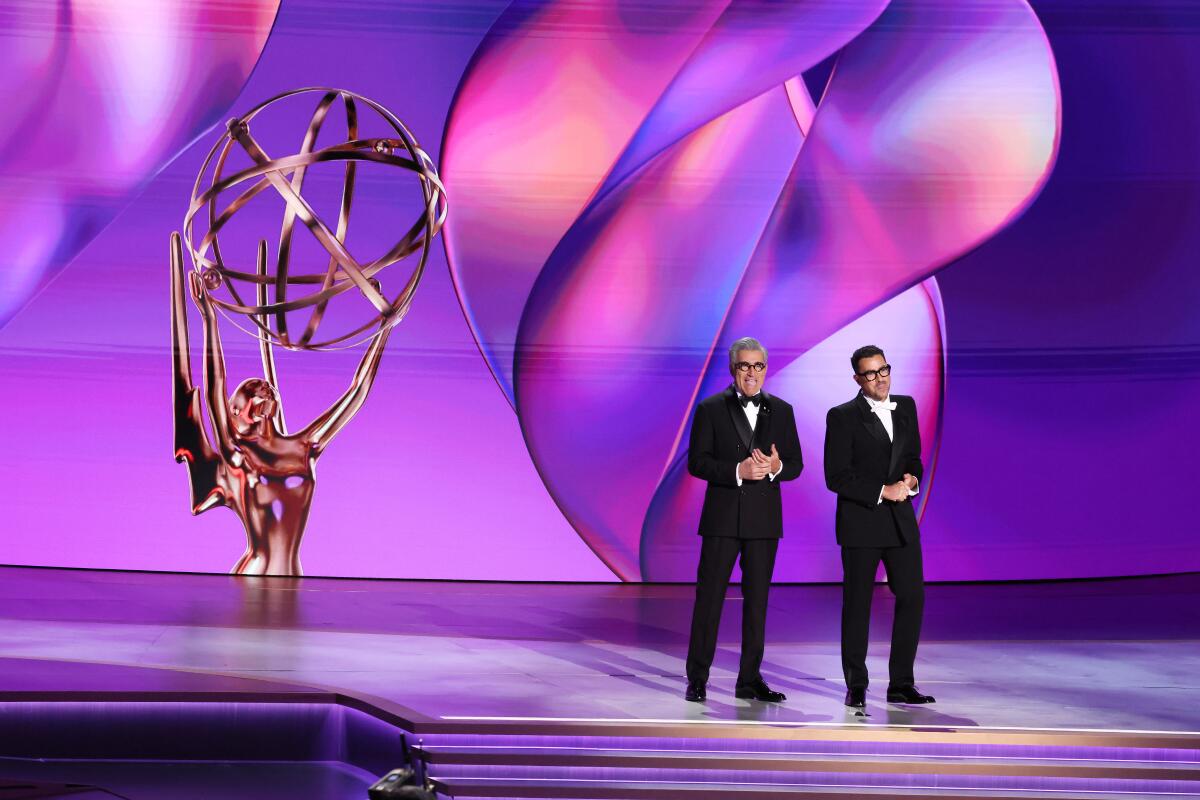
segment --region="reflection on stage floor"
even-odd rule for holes
[[[1194,788],[1200,751],[1200,574],[1055,583],[929,586],[917,672],[919,688],[938,697],[934,706],[900,706],[883,701],[892,599],[881,585],[876,596],[869,666],[874,676],[865,717],[844,708],[838,646],[840,587],[780,585],[772,588],[764,676],[789,698],[778,706],[733,698],[741,607],[737,586],[730,589],[707,703],[685,702],[683,668],[693,587],[685,585],[451,583],[102,572],[10,567],[0,569],[0,704],[72,703],[81,712],[100,700],[157,703],[236,702],[320,707],[323,702],[425,738],[427,756],[445,764],[447,786],[458,780],[456,796],[471,796],[472,780],[491,780],[501,766],[481,766],[483,778],[467,773],[485,736],[506,737],[514,787],[540,769],[567,781],[551,755],[526,749],[550,736],[585,748],[597,765],[624,764],[631,736],[676,748],[702,740],[725,751],[768,741],[790,741],[792,766],[838,748],[869,760],[900,744],[911,749],[902,771],[947,773],[947,759],[964,759],[986,746],[1006,747],[965,790],[992,791],[1016,759],[1037,758],[1039,781],[1062,781],[1061,796],[1108,796],[1088,778],[1144,763],[1145,753],[1171,751],[1170,766],[1144,766],[1142,796],[1178,794],[1177,785]],[[768,754],[757,753],[756,769],[779,775]],[[1048,744],[1074,749],[1049,754]]]

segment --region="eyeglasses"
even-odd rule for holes
[[[767,365],[762,362],[755,362],[751,363],[742,361],[734,364],[735,369],[740,372],[746,373],[753,369],[754,372],[760,373],[765,370]]]
[[[888,363],[876,370],[871,370],[856,374],[868,381],[873,381],[877,379],[877,377],[887,377],[890,375],[891,367]]]

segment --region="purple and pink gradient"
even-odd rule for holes
[[[214,122],[297,85],[339,85],[377,99],[404,119],[452,181],[450,257],[476,271],[452,275],[436,249],[409,316],[392,338],[373,393],[324,466],[301,558],[309,575],[500,580],[614,581],[615,576],[572,527],[580,520],[604,533],[633,572],[691,578],[697,553],[691,480],[678,475],[686,398],[724,383],[717,355],[701,374],[705,354],[744,332],[764,337],[773,358],[767,387],[796,406],[809,469],[785,489],[786,529],[776,573],[779,580],[838,580],[832,500],[819,474],[823,410],[853,393],[845,355],[866,340],[883,345],[896,369],[894,390],[919,398],[932,481],[921,494],[926,576],[933,581],[1065,578],[1200,570],[1194,527],[1175,499],[1191,497],[1200,428],[1189,423],[1198,375],[1200,208],[1200,108],[1179,99],[1200,94],[1200,47],[1189,12],[1166,3],[1029,0],[1050,41],[1062,96],[1061,148],[1037,201],[1023,211],[1018,188],[986,172],[1030,163],[1029,130],[988,143],[979,113],[1022,108],[1020,94],[990,102],[954,90],[977,79],[986,95],[1037,90],[1031,75],[987,65],[1047,48],[1024,5],[944,0],[917,16],[906,5],[739,3],[737,9],[771,10],[754,48],[737,47],[748,26],[717,5],[578,4],[559,14],[551,5],[490,0],[330,5],[326,0],[284,0],[256,65],[219,109],[205,83],[173,78],[178,108],[211,109]],[[36,215],[4,243],[6,286],[47,247],[78,253],[0,329],[0,562],[75,567],[223,572],[244,546],[244,532],[230,514],[187,515],[186,482],[171,457],[166,239],[178,225],[211,136],[196,124],[185,138],[119,200],[95,200],[101,221],[59,238],[53,215]],[[612,410],[559,454],[565,422],[583,419],[571,406],[552,408],[563,420],[514,415],[513,360],[519,350],[523,386],[538,386],[537,366],[558,360],[605,392],[610,380],[634,386],[648,410]],[[280,359],[289,418],[318,413],[349,384],[356,354]],[[908,280],[872,306],[847,274],[815,269],[816,260],[852,250],[857,244],[915,249]],[[92,36],[26,2],[0,15],[1,60],[43,59],[50,43]],[[4,189],[57,197],[62,151],[71,137],[46,128],[27,157],[4,150]],[[613,458],[570,475],[571,448],[595,449],[602,431],[653,466]],[[12,120],[34,120],[39,73],[5,94],[5,145]],[[76,81],[94,110],[118,102],[122,84],[100,67]],[[755,82],[699,80],[730,53],[755,62]],[[228,330],[231,380],[259,369],[253,342]],[[586,337],[593,322],[616,331],[619,340],[594,351],[552,338],[558,330]],[[694,258],[698,277],[653,249],[660,234]],[[701,298],[686,322],[653,314],[685,293]],[[650,229],[667,215],[661,202],[695,228],[688,234]],[[392,197],[364,194],[359,212],[387,217]],[[561,465],[548,481],[570,504],[567,518],[538,474],[543,462]],[[679,92],[705,82],[714,92],[699,112]],[[765,243],[745,242],[733,221],[754,216]],[[807,61],[835,52],[799,79],[780,51]],[[300,133],[286,123],[258,132],[298,147]],[[273,208],[244,223],[277,233],[280,218]],[[598,484],[645,475],[627,498]],[[767,169],[737,174],[727,161],[736,152]],[[823,286],[840,301],[815,313],[808,303]],[[539,361],[529,342],[574,348]],[[469,122],[456,109],[468,100],[489,112]],[[142,19],[125,17],[117,32],[136,40]],[[446,459],[465,465],[451,480],[433,474]],[[868,49],[893,67],[873,79],[869,63]],[[600,249],[647,266],[596,262]],[[475,65],[497,54],[505,67],[484,75]],[[236,26],[212,26],[209,36],[245,36]],[[627,356],[645,331],[661,341]],[[701,243],[728,243],[728,264]],[[30,20],[47,19],[41,52]],[[706,222],[704,208],[715,203],[728,214]],[[739,318],[714,330],[723,308]],[[974,36],[989,58],[971,59]],[[906,178],[943,167],[933,181]],[[940,209],[946,191],[963,202]],[[525,302],[535,297],[520,341]],[[817,79],[836,60],[832,83]]]
[[[5,32],[0,35],[0,74],[14,91],[5,92],[5,112],[0,117],[0,236],[10,257],[0,273],[0,327],[68,264],[129,202],[159,170],[197,136],[218,121],[242,87],[258,59],[278,10],[278,0],[235,0],[213,6],[168,0],[108,3],[68,1],[22,4],[3,15]]]
[[[1036,196],[1052,167],[1058,144],[1060,105],[1056,70],[1046,37],[1028,4],[1015,0],[1005,4],[839,3],[796,4],[755,16],[740,4],[715,3],[708,17],[676,20],[680,40],[694,39],[690,53],[655,49],[656,60],[612,59],[613,46],[636,51],[641,30],[634,19],[608,20],[608,36],[578,44],[544,36],[541,14],[503,21],[477,52],[453,107],[444,147],[445,174],[457,211],[447,230],[449,260],[467,316],[502,388],[509,388],[531,456],[558,505],[593,551],[623,580],[686,580],[692,570],[683,533],[694,526],[698,486],[684,471],[686,428],[695,401],[729,383],[724,344],[751,333],[772,349],[772,370],[785,370],[840,331],[839,344],[869,339],[862,315],[895,299],[1010,223]],[[919,400],[928,461],[937,459],[944,339],[939,302],[898,303],[874,337],[917,369],[906,387]],[[836,53],[832,76],[817,105],[796,76]],[[631,85],[621,104],[579,102],[598,73],[613,87]],[[853,392],[844,380],[830,402],[799,407],[800,428],[816,434],[826,409]],[[828,497],[807,491],[790,494],[790,520],[828,506]],[[784,558],[783,579],[814,579],[802,560]],[[820,474],[819,436],[807,436],[809,469]],[[553,1],[543,6],[560,14],[589,16],[593,11]],[[604,131],[577,149],[570,131]],[[845,367],[809,376],[827,384]],[[513,356],[491,344],[508,341],[516,330]],[[508,177],[523,202],[503,198]],[[566,144],[550,148],[529,130]],[[804,537],[792,537],[784,548],[804,548]],[[549,194],[552,209],[530,203]],[[547,74],[554,83],[529,86]]]

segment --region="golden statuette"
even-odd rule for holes
[[[230,572],[245,575],[302,575],[300,547],[314,492],[316,459],[363,405],[373,383],[391,330],[406,315],[425,266],[431,242],[446,219],[445,192],[432,162],[401,122],[383,107],[354,93],[336,89],[300,89],[273,97],[231,122],[204,162],[180,233],[172,233],[170,247],[175,459],[188,467],[193,515],[224,505],[240,517],[247,535],[247,548]],[[382,256],[365,263],[356,260],[346,245],[357,166],[364,161],[408,170],[418,177],[422,201],[420,216]],[[313,350],[347,346],[369,342],[348,389],[314,420],[294,433],[286,427],[272,348]],[[284,218],[278,246],[273,257],[264,238],[259,240],[253,272],[226,262],[218,235],[248,202],[270,188],[284,201]],[[252,134],[252,121],[276,102],[312,93],[321,95],[297,154],[271,157]],[[263,376],[245,379],[228,394],[219,322],[221,315],[258,338]],[[337,225],[328,226],[302,193],[307,172],[315,163],[344,162]],[[289,266],[295,222],[302,223],[329,256],[322,271],[295,272]],[[203,392],[193,384],[185,291],[196,305],[203,325]],[[331,303],[354,300],[371,315],[327,336],[318,335]],[[340,100],[346,113],[346,139],[317,148],[317,137],[331,109]],[[389,300],[380,272],[413,254],[414,268]],[[385,137],[359,138],[359,104],[375,112],[387,126]],[[247,163],[226,176],[225,169],[234,153]],[[215,436],[211,439],[203,418],[205,409]],[[192,271],[185,266],[184,246],[191,256]],[[233,195],[222,207],[218,201],[224,194]],[[253,289],[253,303],[244,302]]]

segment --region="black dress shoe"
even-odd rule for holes
[[[847,707],[861,709],[865,708],[865,689],[861,688],[848,690],[845,696],[844,703]]]
[[[934,703],[936,699],[932,696],[923,694],[917,690],[915,686],[897,688],[889,688],[887,692],[887,700],[889,703],[922,704]]]
[[[765,702],[782,702],[787,698],[784,694],[770,689],[763,679],[759,678],[755,681],[735,686],[735,697],[742,699],[752,699]]]
[[[685,694],[685,700],[692,702],[703,702],[706,698],[706,688],[705,684],[697,681],[689,681]]]

